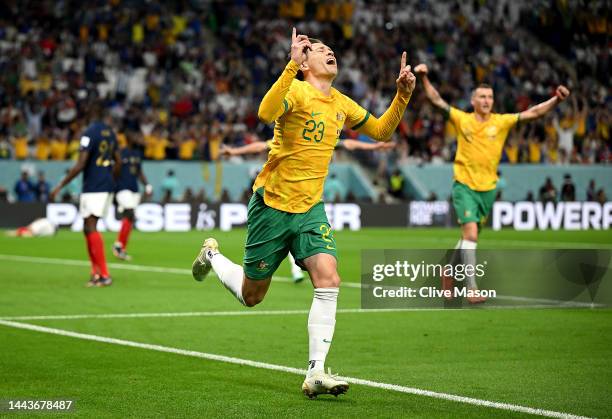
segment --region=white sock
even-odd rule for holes
[[[462,258],[462,263],[465,264],[475,266],[476,264],[476,252],[477,242],[462,239],[460,242],[460,246]],[[478,289],[474,275],[466,275],[466,284],[468,289]]]
[[[294,276],[301,273],[302,271],[300,267],[298,266],[297,265],[293,256],[291,253],[288,253],[288,257],[291,267],[291,271]]]
[[[213,269],[217,274],[220,280],[223,284],[236,298],[241,304],[245,305],[245,304],[242,294],[242,289],[244,274],[242,266],[236,264],[231,261],[220,253],[216,253],[210,258]]]
[[[309,349],[309,361],[308,376],[316,372],[320,372],[324,371],[324,364],[333,337],[335,325],[335,318],[339,288],[315,288],[313,300],[308,319]]]

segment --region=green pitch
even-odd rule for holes
[[[289,266],[283,263],[264,302],[252,310],[241,307],[213,275],[201,284],[193,281],[188,271],[202,240],[210,234],[219,240],[224,255],[241,261],[245,230],[228,232],[132,234],[129,251],[134,261],[124,263],[115,261],[109,251],[115,235],[105,234],[106,251],[115,285],[104,289],[85,289],[88,273],[83,235],[64,231],[53,238],[27,239],[0,238],[0,317],[5,323],[0,323],[0,399],[76,399],[75,410],[66,416],[99,417],[447,417],[523,417],[526,413],[481,405],[494,402],[579,415],[605,417],[612,412],[609,390],[612,379],[612,311],[583,309],[358,312],[361,290],[347,285],[341,289],[335,339],[326,364],[343,376],[444,394],[442,399],[353,383],[347,395],[308,400],[300,393],[302,375],[205,358],[216,355],[304,370],[307,362],[307,314],[312,298],[312,288],[308,281],[295,285],[288,280]],[[336,231],[340,259],[339,270],[344,282],[358,282],[361,248],[442,248],[455,246],[458,231],[442,229],[369,229],[358,232]],[[481,248],[612,248],[610,232],[486,232],[482,235]],[[480,405],[448,400],[448,394],[474,398]],[[44,327],[37,331],[6,325],[6,321]],[[70,318],[53,318],[57,315],[83,315]],[[72,332],[82,335],[64,336],[57,334]]]

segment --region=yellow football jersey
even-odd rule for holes
[[[354,128],[367,120],[369,113],[355,102],[332,87],[330,96],[326,96],[307,82],[294,79],[284,102],[285,111],[276,121],[273,142],[269,144],[270,150],[267,161],[254,184],[254,190],[263,186],[265,190],[264,198],[267,205],[280,210],[293,213],[304,213],[321,200],[325,180],[333,153],[344,124]]]
[[[15,158],[19,160],[26,159],[28,158],[29,151],[28,148],[28,139],[24,135],[20,137],[15,137],[13,140],[14,150],[15,154]]]
[[[342,128],[346,125],[365,134],[378,141],[387,141],[397,127],[410,98],[410,93],[398,92],[389,107],[380,118],[375,117],[349,98],[332,87],[328,96],[307,82],[294,79],[300,67],[292,59],[287,65],[280,77],[265,95],[260,105],[258,115],[266,123],[275,122],[274,137],[267,160],[255,182],[253,190],[265,187],[264,200],[266,205],[279,210],[292,213],[304,213],[321,200],[325,180],[332,155],[338,141]]]
[[[476,191],[487,191],[495,189],[497,180],[497,170],[505,141],[509,131],[519,121],[519,114],[498,114],[492,113],[487,121],[479,122],[474,113],[467,113],[451,106],[449,115],[457,130],[457,141],[458,145],[454,165],[454,179]]]

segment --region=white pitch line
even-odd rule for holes
[[[58,258],[38,257],[16,255],[0,254],[0,260],[16,261],[32,263],[42,263],[69,266],[90,266],[90,262],[79,260]],[[191,275],[191,269],[163,267],[147,265],[139,265],[116,263],[110,263],[107,265],[113,269],[155,273],[185,275]],[[600,305],[594,305],[590,303],[575,302],[571,302],[559,300],[546,300],[528,297],[500,296],[495,298],[502,300],[518,301],[540,303],[547,303],[556,304],[563,307],[586,308],[593,308]],[[359,289],[364,288],[360,282],[342,282],[341,287],[346,288]],[[284,282],[293,283],[293,279],[288,277],[278,276],[272,278],[277,282]],[[542,308],[537,305],[533,306],[525,306],[525,308]],[[365,286],[370,288],[370,285]],[[486,307],[491,308],[491,306]]]
[[[75,332],[66,330],[44,327],[31,324],[0,320],[0,325],[21,329],[99,342],[181,355],[240,365],[301,375],[305,374],[307,370],[285,366],[221,355],[151,344],[142,343],[131,341]],[[409,394],[430,397],[444,400],[516,412],[555,418],[572,419],[589,419],[585,417],[567,413],[479,399],[403,386],[350,377],[338,377],[350,383]]]
[[[216,317],[247,316],[270,315],[304,315],[309,314],[309,310],[303,309],[296,309],[294,310],[245,310],[223,311],[185,312],[160,312],[138,313],[93,313],[71,314],[43,315],[0,316],[0,320],[12,320],[16,321],[31,320],[70,320],[93,319],[148,318],[198,317]],[[365,309],[358,308],[350,309],[337,309],[336,314],[360,314],[383,313],[407,312],[463,310],[459,308],[432,308],[399,308]],[[522,309],[527,307],[524,305],[488,305],[486,309]],[[533,306],[528,306],[528,308],[551,308],[551,305],[545,304]]]

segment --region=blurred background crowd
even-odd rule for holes
[[[145,159],[218,160],[222,144],[236,146],[272,137],[272,127],[257,120],[258,103],[287,63],[292,24],[302,33],[322,39],[336,51],[340,73],[335,86],[375,114],[381,115],[393,96],[401,51],[406,50],[412,66],[422,62],[429,64],[431,80],[448,102],[467,111],[471,92],[476,84],[486,82],[494,86],[496,112],[517,112],[551,97],[557,84],[565,84],[573,91],[570,99],[547,118],[513,129],[508,139],[501,161],[513,164],[590,164],[612,162],[610,132],[609,26],[606,0],[460,1],[437,2],[426,0],[383,1],[341,0],[238,1],[234,2],[130,0],[55,1],[7,0],[0,5],[0,159],[64,160],[77,158],[79,135],[88,121],[88,110],[102,104],[113,117],[121,145],[125,143],[126,130],[137,130]],[[356,154],[363,163],[378,168],[381,175],[391,176],[397,164],[410,163],[421,164],[453,161],[457,137],[453,126],[427,102],[419,82],[403,121],[394,136],[397,146],[391,153]],[[341,137],[370,141],[347,129]]]

